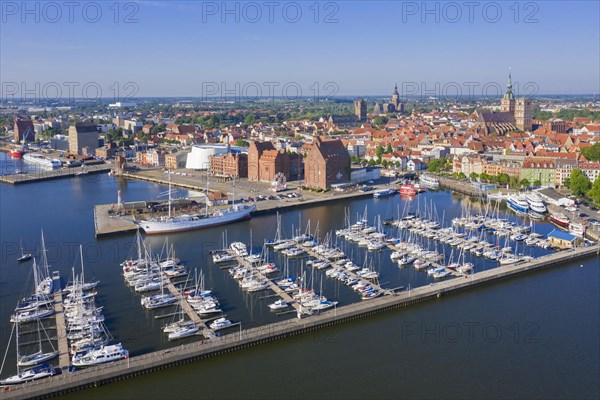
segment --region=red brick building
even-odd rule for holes
[[[329,188],[332,184],[346,182],[350,180],[350,156],[343,144],[341,140],[323,140],[322,137],[317,137],[305,160],[304,166],[305,176],[305,186],[312,188],[318,188],[325,189]]]
[[[231,153],[220,155],[210,155],[210,171],[211,175],[226,177],[247,178],[248,176],[248,155],[241,153],[237,154]]]
[[[35,141],[35,133],[33,124],[32,120],[27,118],[21,117],[16,117],[14,121],[14,125],[13,129],[14,135],[14,139],[17,143],[23,140],[32,142]]]
[[[265,142],[251,141],[248,151],[248,179],[254,181],[272,181],[277,173],[282,172],[288,180],[290,176],[290,164],[289,155],[283,150],[276,150],[274,146],[271,142]]]

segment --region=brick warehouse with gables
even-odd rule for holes
[[[330,188],[332,184],[347,182],[350,180],[351,162],[350,156],[347,150],[344,146],[341,140],[325,140],[321,137],[317,137],[304,161],[305,183],[306,187],[324,190]]]

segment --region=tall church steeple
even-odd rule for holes
[[[512,91],[512,83],[511,72],[509,68],[509,74],[507,86],[505,94],[501,101],[501,112],[509,112],[514,113],[515,109],[515,99],[514,95]]]
[[[506,99],[514,99],[514,95],[512,91],[512,85],[511,72],[509,68],[509,75],[508,79],[507,88],[504,97]]]
[[[399,94],[397,90],[397,84],[396,82],[395,86],[390,103],[393,105],[393,109],[392,112],[399,111],[400,111],[400,105]]]

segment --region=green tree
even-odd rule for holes
[[[472,172],[469,177],[470,177],[471,180],[477,180],[479,178],[479,174],[475,173],[477,172]]]
[[[386,154],[391,154],[393,151],[391,143],[388,143],[387,146],[386,150]]]
[[[399,169],[401,167],[401,163],[400,161],[396,161],[395,163],[395,167]]]
[[[462,172],[460,172],[457,177],[459,178],[457,179],[466,179],[466,175]]]
[[[386,124],[388,121],[389,120],[388,117],[384,116],[378,116],[373,119],[373,123],[378,126],[382,126]]]
[[[530,186],[530,181],[525,178],[520,181],[521,188],[522,187],[526,187]]]
[[[379,145],[376,148],[376,155],[379,159],[384,154],[384,150],[383,146]]]
[[[382,166],[385,168],[387,168],[389,164],[388,160],[383,160],[382,162]]]
[[[246,147],[248,146],[248,143],[243,139],[238,139],[235,144],[237,145],[235,146]]]
[[[600,161],[600,142],[596,142],[593,146],[581,149],[581,153],[587,160],[594,161]]]
[[[484,182],[490,182],[492,177],[486,173],[484,172],[483,171],[480,175],[480,180]]]
[[[569,186],[571,190],[576,196],[580,196],[586,193],[591,187],[591,183],[587,177],[583,173],[580,169],[574,169],[571,174],[570,179],[570,186]]]
[[[250,125],[254,124],[255,120],[255,116],[254,113],[247,113],[245,117],[245,123],[246,125]]]
[[[429,172],[438,172],[445,168],[446,163],[446,159],[434,159],[429,162],[428,169]]]
[[[374,166],[375,164],[375,160],[371,159],[368,161],[368,165],[370,166]]]
[[[571,182],[570,178],[565,178],[563,181],[563,185],[568,188],[570,188],[570,182]]]
[[[533,185],[537,187],[541,187],[542,183],[540,179],[536,179],[533,184]]]
[[[587,196],[593,199],[595,202],[600,203],[600,178],[596,178],[592,187],[587,193]]]
[[[502,173],[498,175],[497,180],[498,184],[503,185],[504,185],[508,184],[510,180],[510,176],[509,175],[505,173]]]

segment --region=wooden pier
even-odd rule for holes
[[[58,271],[54,271],[52,275],[54,291],[54,304],[56,324],[59,356],[59,366],[64,369],[68,368],[70,364],[69,349],[67,339],[67,334],[62,294],[60,280],[60,276]]]
[[[502,266],[473,274],[468,277],[447,280],[401,292],[395,295],[380,297],[367,302],[359,302],[301,319],[293,318],[219,337],[206,343],[195,342],[170,349],[153,352],[108,364],[77,371],[73,373],[65,371],[60,375],[8,388],[0,392],[0,399],[27,399],[53,396],[104,384],[215,356],[319,329],[427,301],[439,299],[451,294],[529,272],[559,265],[587,257],[598,257],[600,253],[600,246],[595,245],[547,255],[526,263],[515,266]]]
[[[199,329],[203,336],[208,339],[213,339],[217,336],[213,332],[200,317],[198,314],[191,306],[181,293],[170,280],[167,280],[167,284],[166,286],[171,293],[178,298],[179,304],[182,309]]]
[[[393,294],[389,291],[380,287],[379,284],[374,282],[376,280],[367,279],[360,276],[355,273],[355,272],[344,269],[343,268],[343,272],[362,282],[367,282],[374,289],[384,294]],[[321,261],[329,263],[331,262],[330,260],[313,251],[310,249],[305,249],[306,252],[311,256]]]
[[[284,300],[298,312],[300,312],[300,304],[297,302],[287,293],[270,279],[266,275],[259,272],[255,270],[255,273],[265,280],[267,281],[270,290],[271,290]],[[227,250],[230,254],[234,256],[236,260],[241,266],[246,267],[252,267],[252,264],[246,260],[242,257],[238,256],[235,252],[231,250]]]

